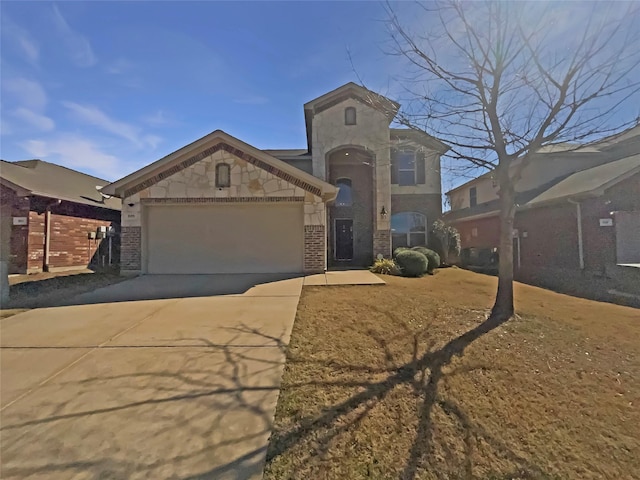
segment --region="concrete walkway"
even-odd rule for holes
[[[1,320],[1,404],[0,425],[2,460],[0,477],[44,479],[93,478],[257,479],[261,477],[289,339],[304,278],[181,275],[136,278],[72,299],[69,306],[33,310]]]
[[[383,285],[386,283],[377,276],[367,270],[345,270],[343,271],[328,271],[322,274],[311,275],[304,277],[304,286],[338,285]]]

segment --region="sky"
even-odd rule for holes
[[[347,82],[362,79],[382,91],[389,81],[383,65],[388,61],[380,47],[385,38],[384,12],[380,4],[371,2],[149,2],[1,2],[1,158],[11,161],[36,157],[113,181],[219,128],[259,148],[307,148],[302,104]]]
[[[408,65],[400,58],[388,55],[390,43],[383,3],[370,1],[280,2],[64,1],[54,2],[0,1],[0,158],[10,161],[39,158],[113,181],[142,167],[219,128],[258,148],[307,148],[303,104],[352,80],[403,103],[402,89],[397,80]],[[580,8],[593,17],[591,2],[551,2],[550,29],[559,35],[553,46],[569,45],[566,38],[580,39],[570,30],[585,23],[577,20]],[[406,10],[404,20],[409,27],[430,32],[436,15],[419,10]],[[469,179],[449,172],[444,164],[443,192]],[[611,12],[620,14],[626,2],[604,3],[596,11],[598,19]],[[640,114],[636,102],[628,102],[633,114]],[[448,53],[439,47],[439,56]]]

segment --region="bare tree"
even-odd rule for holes
[[[409,66],[398,80],[409,98],[401,99],[405,107],[396,118],[401,124],[430,134],[450,144],[449,160],[467,169],[491,170],[497,184],[500,209],[499,282],[492,316],[506,320],[513,315],[513,256],[512,233],[516,210],[515,187],[524,170],[543,147],[556,144],[585,144],[622,130],[635,121],[638,111],[629,111],[628,105],[638,98],[640,80],[638,71],[640,46],[640,4],[617,2],[605,4],[589,2],[466,2],[445,0],[415,6],[421,14],[402,17],[396,6],[386,5],[392,53]]]

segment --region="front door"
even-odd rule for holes
[[[349,260],[353,259],[353,219],[335,219],[335,260]]]

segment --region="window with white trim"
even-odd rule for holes
[[[412,186],[426,183],[425,154],[421,149],[416,149],[409,146],[404,148],[392,149],[391,154],[391,183],[401,186]]]
[[[417,212],[400,212],[391,215],[391,223],[392,243],[393,249],[400,247],[405,247],[422,246],[426,245],[427,238],[427,234],[426,230],[427,222],[425,215]]]
[[[230,187],[230,165],[226,163],[221,163],[216,165],[215,174],[215,183],[217,188],[223,188]]]

